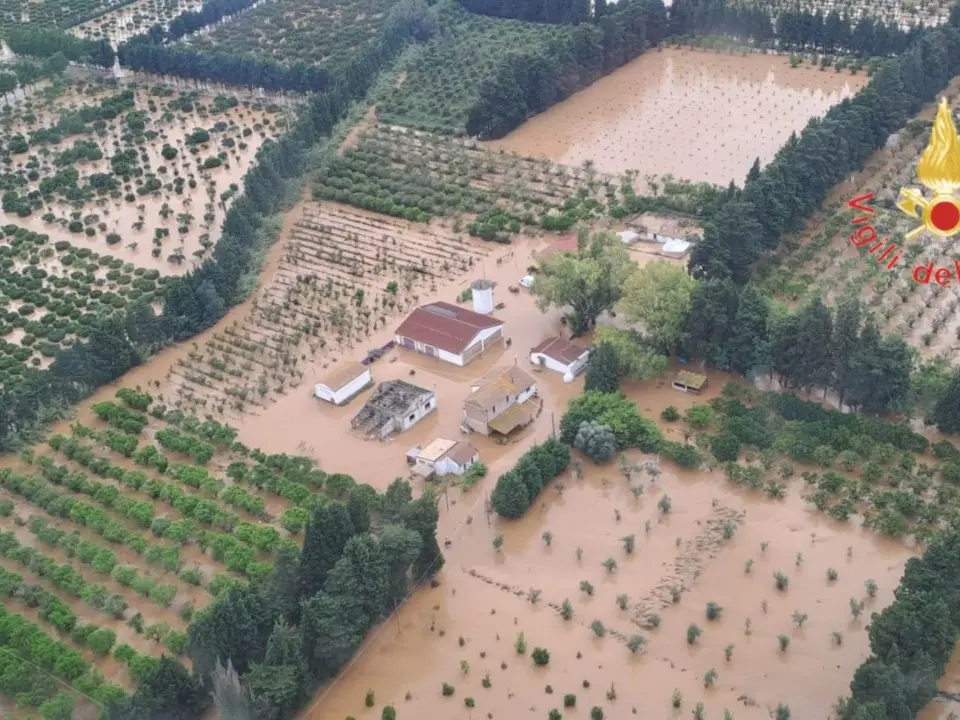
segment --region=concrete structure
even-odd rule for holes
[[[441,477],[451,474],[462,476],[470,466],[479,461],[479,452],[473,445],[465,441],[457,441],[439,438],[431,442],[425,449],[414,448],[407,452],[408,462],[413,458],[413,465],[412,472],[427,479],[434,476]]]
[[[680,371],[677,375],[672,384],[673,389],[697,395],[707,386],[707,379],[705,376],[686,371]]]
[[[351,421],[351,428],[362,431],[367,437],[375,436],[382,440],[392,433],[407,430],[436,408],[436,397],[434,392],[411,384],[401,380],[390,380],[379,385],[362,409]]]
[[[530,423],[536,415],[536,404],[530,400],[538,393],[534,377],[514,366],[498,366],[482,378],[471,384],[471,393],[463,404],[463,425],[467,430],[489,435],[493,432],[506,435],[515,429]]]
[[[691,243],[685,240],[671,239],[664,243],[660,254],[673,258],[683,258],[688,253],[691,246]]]
[[[475,312],[444,302],[436,302],[416,308],[397,329],[395,338],[398,345],[459,366],[465,365],[487,348],[503,340],[503,322],[493,317]]]
[[[471,285],[471,290],[474,312],[483,315],[490,315],[494,312],[493,284],[490,280],[482,279],[473,282]]]
[[[590,353],[589,349],[583,347],[566,339],[554,336],[546,339],[530,350],[530,362],[535,365],[547,368],[563,375],[565,382],[571,382],[586,365]]]
[[[322,380],[315,385],[314,396],[322,400],[338,405],[345,404],[356,395],[373,383],[372,371],[370,367],[358,362],[346,362],[333,370]]]

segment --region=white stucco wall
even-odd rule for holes
[[[396,334],[395,341],[398,346],[416,350],[421,353],[436,357],[444,361],[461,367],[466,364],[465,357],[472,357],[470,350],[478,346],[485,347],[489,340],[497,335],[496,342],[502,337],[502,325],[496,327],[483,330],[478,333],[469,344],[462,354],[456,354],[431,346],[432,352],[427,352],[427,347],[423,342],[415,341],[412,348],[404,344],[404,336]]]
[[[360,391],[363,387],[372,382],[372,372],[368,367],[363,373],[343,387],[335,391],[330,388],[326,385],[321,383],[316,383],[314,393],[317,398],[336,404],[342,403]]]
[[[408,410],[402,419],[402,430],[407,430],[421,420],[425,416],[437,408],[436,395],[431,394],[422,402],[417,405],[414,409]]]
[[[521,404],[536,394],[537,390],[535,383],[530,388],[519,393],[514,404]]]
[[[541,353],[530,353],[530,360],[532,364],[541,366],[562,374],[569,372],[574,376],[578,374],[586,364],[589,356],[589,352],[584,352],[575,362],[568,365],[554,359]]]

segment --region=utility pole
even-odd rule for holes
[[[449,505],[448,491],[449,483],[445,481],[444,484],[444,493],[446,504],[446,509],[449,513],[450,506]]]
[[[555,416],[554,412],[552,410],[551,413],[551,420],[552,430],[551,434],[554,438],[556,437]]]
[[[395,613],[394,613],[396,620],[398,636],[402,636],[402,629],[399,617],[399,601],[395,599]]]

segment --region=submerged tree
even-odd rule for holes
[[[636,265],[618,236],[611,233],[598,233],[588,242],[585,235],[581,235],[581,247],[577,254],[563,253],[542,263],[539,275],[532,289],[538,300],[539,307],[544,311],[549,307],[572,308],[567,318],[574,336],[578,336],[593,328],[599,315],[612,307],[620,297],[623,282]]]

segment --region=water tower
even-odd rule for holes
[[[478,313],[488,315],[492,313],[494,309],[493,290],[493,283],[485,279],[481,279],[473,282],[471,286],[473,305],[473,310]]]

